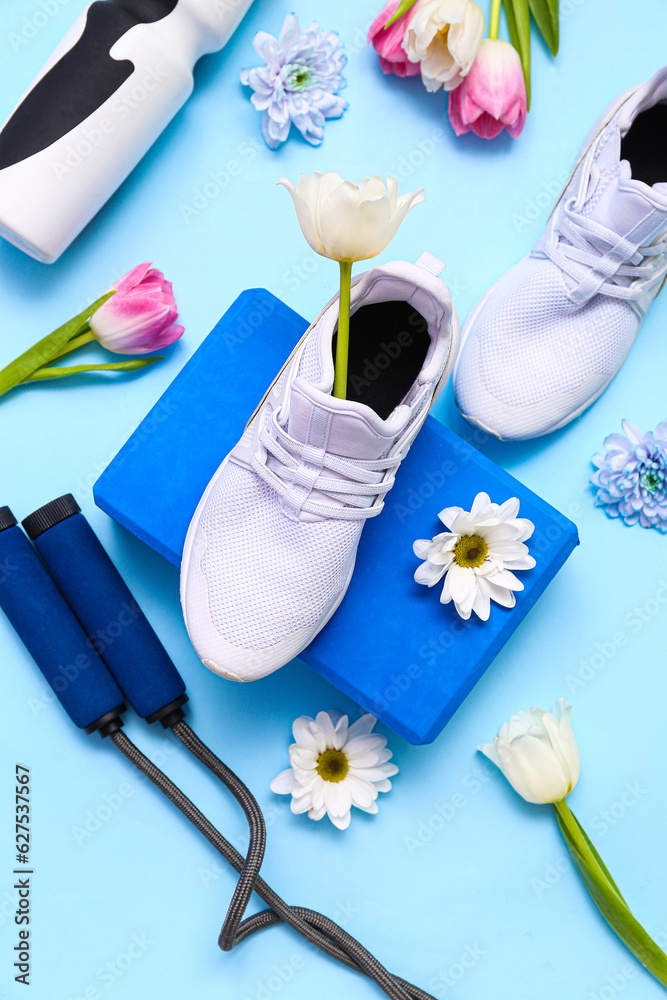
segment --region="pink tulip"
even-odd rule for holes
[[[399,0],[389,0],[372,23],[367,36],[367,42],[372,43],[378,54],[381,68],[385,74],[394,74],[400,77],[418,76],[420,72],[420,63],[411,62],[407,57],[402,45],[408,19],[413,15],[413,10],[409,10],[396,21],[388,29],[384,27],[398,6]]]
[[[178,313],[172,290],[172,283],[165,280],[163,273],[148,262],[137,266],[112,286],[116,291],[89,319],[91,331],[103,346],[113,352],[124,354],[141,354],[150,353],[171,344],[183,334],[184,328],[176,323]]]
[[[449,93],[449,118],[455,132],[458,136],[472,130],[478,136],[489,139],[494,138],[506,129],[513,138],[517,138],[524,126],[527,110],[526,89],[519,55],[510,43],[496,39],[484,39],[481,44],[471,69],[458,88]]]

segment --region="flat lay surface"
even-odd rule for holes
[[[570,801],[638,918],[663,948],[667,945],[664,752],[665,642],[667,635],[667,539],[656,531],[627,527],[593,506],[590,458],[626,416],[646,431],[665,418],[666,300],[658,297],[611,388],[581,418],[550,437],[515,443],[496,443],[461,420],[448,385],[433,415],[577,524],[581,543],[434,744],[415,748],[381,725],[399,770],[375,817],[355,810],[347,832],[291,814],[288,800],[269,791],[269,783],[286,764],[291,724],[296,716],[335,707],[357,718],[359,707],[298,660],[256,684],[230,684],[203,668],[186,637],[178,597],[178,570],[94,507],[93,483],[240,291],[263,286],[302,316],[315,317],[336,290],[337,268],[308,249],[278,177],[329,169],[355,180],[375,172],[396,177],[402,191],[425,187],[426,204],[416,206],[379,262],[416,259],[425,248],[447,261],[444,275],[462,320],[493,282],[528,251],[537,238],[594,121],[616,95],[649,77],[664,61],[667,12],[658,0],[645,0],[632,11],[618,0],[561,0],[561,52],[554,62],[538,37],[533,37],[532,108],[520,139],[456,137],[444,119],[446,96],[426,93],[419,80],[384,77],[364,37],[380,3],[325,5],[309,0],[296,10],[303,26],[313,19],[339,32],[348,53],[345,117],[327,123],[323,145],[315,150],[295,134],[275,152],[268,149],[238,72],[258,63],[251,41],[259,29],[276,33],[292,7],[284,0],[257,0],[226,48],[197,65],[194,95],[123,186],[58,263],[47,267],[0,242],[1,366],[94,299],[138,262],[152,259],[173,283],[185,334],[156,366],[111,385],[112,374],[26,387],[0,398],[0,500],[20,518],[62,493],[73,493],[186,679],[192,728],[250,785],[267,817],[268,843],[262,876],[292,904],[314,907],[336,920],[396,973],[440,997],[653,999],[661,990],[606,928],[573,868],[552,817],[519,799],[475,746],[490,740],[513,711],[567,697],[582,757],[581,777]],[[229,867],[106,742],[76,731],[4,618],[0,638],[5,708],[0,745],[0,998],[20,996],[13,978],[13,765],[28,765],[32,774],[34,999],[189,997],[258,1000],[379,996],[378,987],[328,960],[288,930],[274,927],[225,955],[215,945],[235,880]],[[82,8],[81,0],[11,0],[0,11],[0,118],[5,116]],[[240,851],[247,840],[242,813],[169,735],[128,715],[127,734],[188,793]],[[441,504],[467,504],[472,498],[445,497]]]

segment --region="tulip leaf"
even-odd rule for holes
[[[530,110],[531,95],[530,77],[531,73],[530,34],[530,12],[528,0],[503,0],[503,5],[507,21],[510,37],[512,44],[519,54],[523,71],[526,89],[527,109]]]
[[[413,7],[417,0],[401,0],[393,14],[385,25],[385,29],[389,27],[402,16]]]
[[[45,380],[73,375],[86,372],[105,371],[134,371],[144,368],[164,359],[164,357],[152,357],[148,358],[137,358],[121,362],[90,365],[84,364],[72,366],[43,367],[31,373],[24,381],[29,382]]]
[[[559,45],[559,0],[529,0],[530,9],[540,31],[553,56],[557,56]]]
[[[54,359],[71,339],[77,335],[90,317],[113,293],[113,291],[105,294],[79,314],[43,338],[8,365],[0,371],[0,396],[14,386],[22,382],[35,371]]]

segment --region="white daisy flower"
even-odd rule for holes
[[[443,604],[453,602],[459,615],[467,621],[473,611],[483,621],[489,620],[491,600],[507,608],[515,605],[515,591],[523,590],[523,584],[511,571],[532,569],[536,564],[524,542],[534,532],[534,524],[528,519],[518,517],[519,500],[513,497],[501,505],[492,502],[486,493],[478,493],[469,512],[455,506],[443,509],[438,516],[448,530],[430,539],[418,539],[413,546],[414,554],[424,561],[413,575],[417,582],[432,587],[445,577],[440,600]]]
[[[326,814],[334,825],[342,830],[349,826],[352,805],[372,815],[378,812],[377,800],[378,792],[388,792],[392,786],[389,778],[398,772],[398,766],[388,763],[393,753],[386,748],[386,737],[371,733],[377,718],[367,713],[349,727],[347,716],[333,710],[318,713],[315,719],[303,715],[293,722],[293,734],[296,742],[289,746],[290,767],[279,774],[270,784],[271,790],[279,794],[292,794],[291,811],[298,814],[307,812],[310,819],[319,820]]]

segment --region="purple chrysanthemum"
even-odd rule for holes
[[[593,456],[592,461],[597,468],[590,482],[597,488],[595,503],[604,508],[609,517],[620,517],[628,525],[640,524],[644,528],[655,528],[663,533],[667,532],[667,420],[663,421],[652,431],[642,434],[639,428],[629,420],[624,420],[621,425],[625,434],[613,433],[604,440],[604,449]]]
[[[255,91],[251,99],[256,109],[263,112],[262,129],[264,138],[270,148],[275,149],[287,139],[292,122],[310,144],[318,145],[322,142],[325,119],[341,117],[349,104],[337,94],[346,84],[342,71],[347,61],[343,46],[336,32],[324,30],[319,24],[313,23],[301,31],[297,16],[290,13],[286,18],[278,38],[260,30],[255,37],[254,46],[259,56],[265,60],[265,65],[241,72],[241,82]]]

